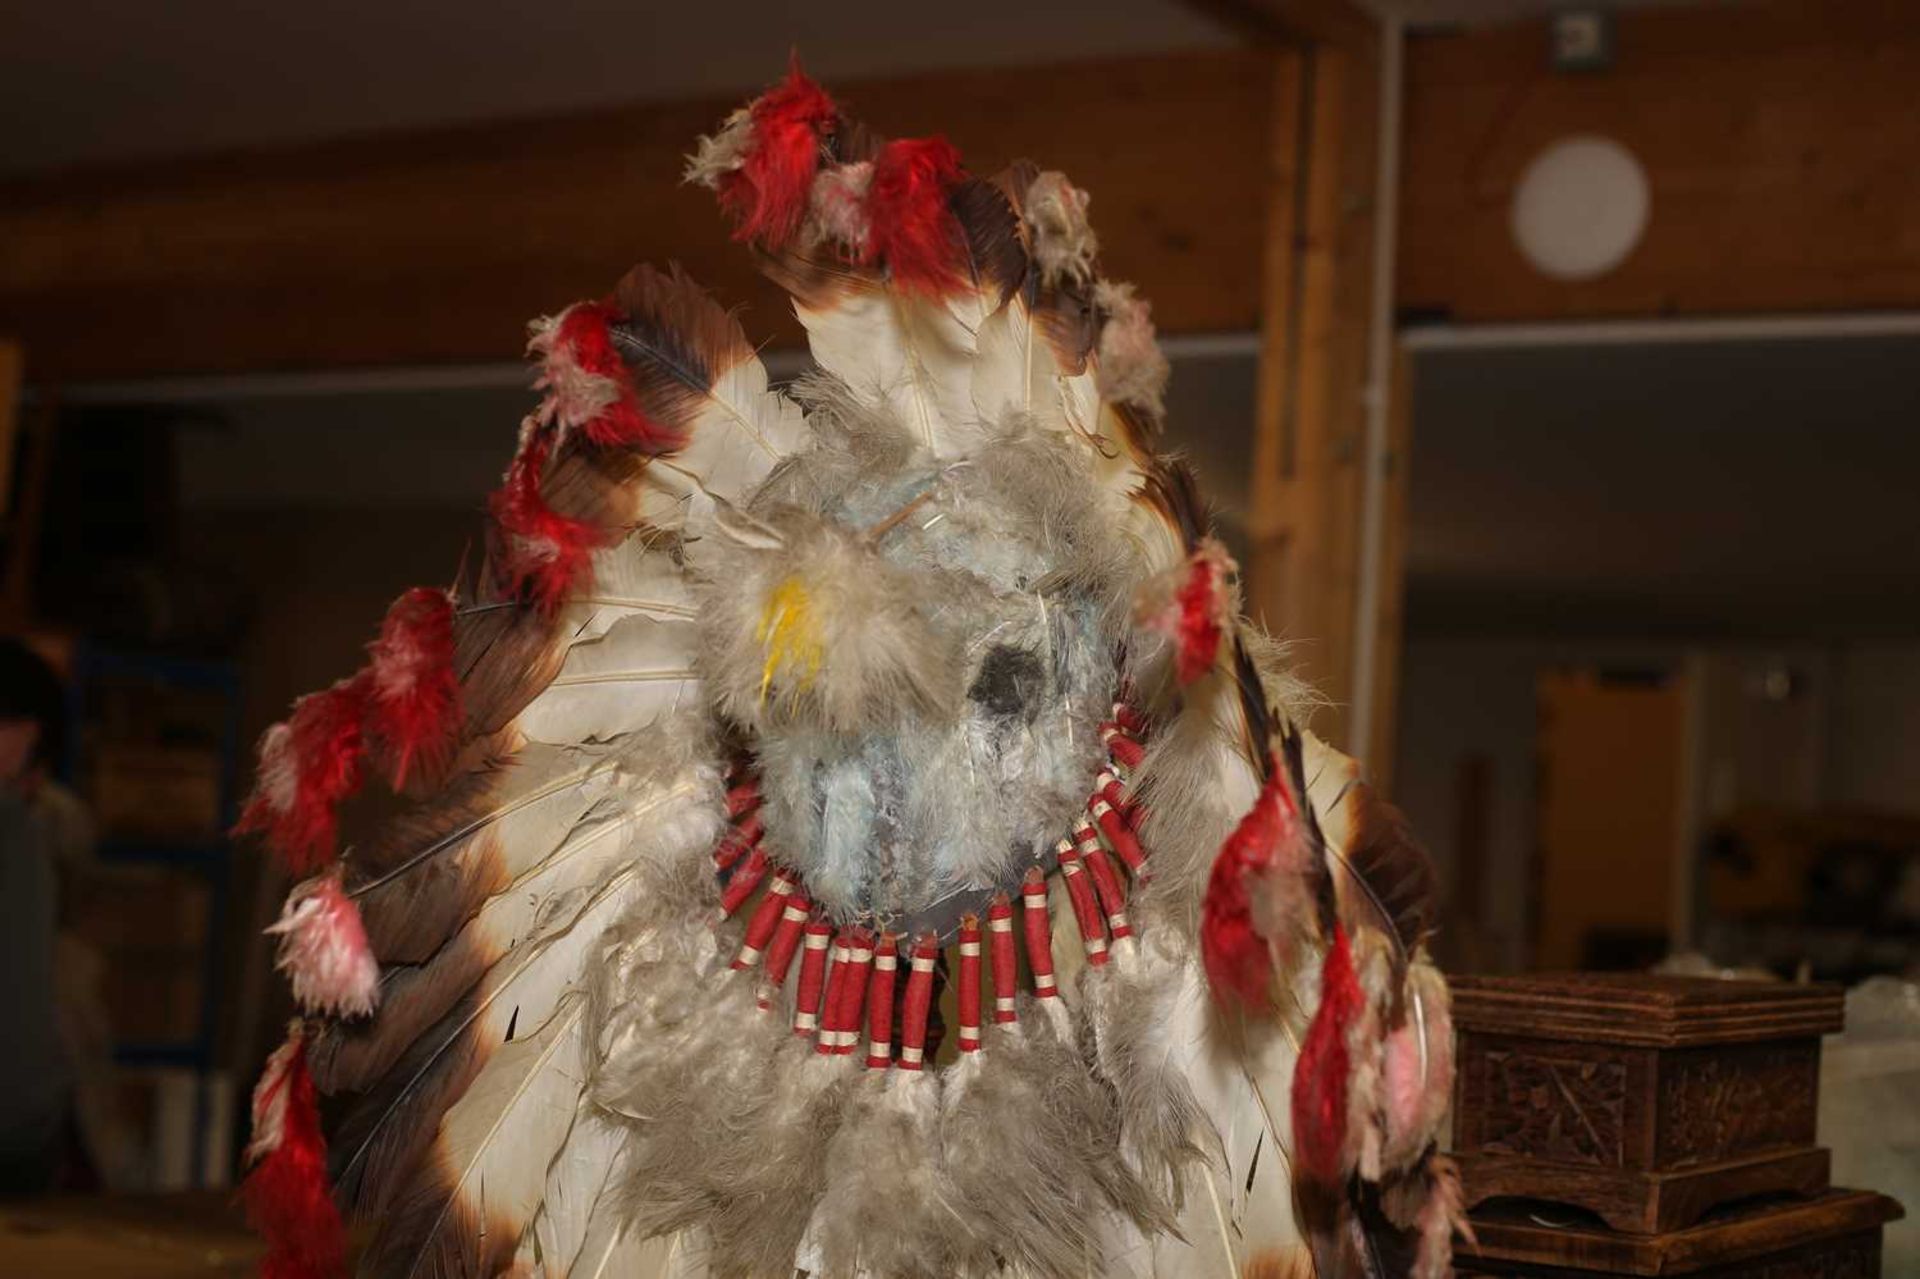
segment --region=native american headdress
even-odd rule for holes
[[[1424,857],[1348,761],[1305,734],[1274,647],[1239,618],[1235,573],[1181,464],[1157,450],[1166,369],[1142,300],[1099,275],[1084,192],[1027,164],[976,178],[941,138],[885,141],[852,122],[798,70],[701,141],[687,176],[710,187],[806,327],[814,367],[776,391],[737,320],[677,270],[635,269],[613,292],[533,325],[540,399],[492,506],[485,562],[451,591],[416,589],[395,602],[361,672],[303,700],[263,739],[259,786],[244,818],[303,876],[280,922],[281,961],[305,1010],[257,1088],[248,1196],[278,1276],[329,1275],[346,1265],[345,1220],[364,1233],[363,1272],[399,1276],[1133,1276],[1445,1273],[1458,1187],[1434,1148],[1453,1075],[1445,985],[1423,955],[1432,877]],[[338,816],[366,776],[390,794],[377,821]]]

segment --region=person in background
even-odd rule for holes
[[[0,967],[8,997],[5,1048],[0,1053],[0,1194],[30,1194],[53,1189],[73,1150],[71,1111],[72,1075],[61,1029],[55,974],[63,879],[71,879],[92,844],[86,816],[76,800],[51,779],[64,744],[65,700],[61,681],[45,661],[16,639],[0,639]]]

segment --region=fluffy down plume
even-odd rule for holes
[[[859,260],[866,256],[870,230],[866,201],[873,181],[874,167],[870,160],[822,169],[811,188],[810,205],[813,224],[819,233],[838,246],[852,259]]]
[[[555,441],[553,431],[534,424],[510,467],[503,485],[493,496],[490,508],[504,545],[502,569],[508,589],[551,613],[587,574],[593,552],[610,542],[609,534],[588,522],[555,512],[541,493],[541,480]]]
[[[1288,933],[1276,927],[1280,916],[1266,900],[1284,878],[1286,850],[1298,840],[1298,811],[1279,760],[1270,756],[1265,780],[1255,802],[1224,843],[1213,865],[1202,906],[1200,941],[1203,964],[1215,997],[1224,1005],[1263,1009],[1270,997],[1278,956],[1275,948],[1291,941]]]
[[[829,96],[801,71],[796,61],[784,82],[751,103],[744,120],[734,117],[714,139],[704,140],[688,176],[716,187],[723,207],[735,221],[735,238],[778,249],[789,243],[800,229],[808,208],[811,186],[819,163],[821,135],[834,124],[838,111]]]
[[[1413,1231],[1413,1255],[1407,1272],[1409,1279],[1449,1279],[1452,1274],[1453,1237],[1457,1234],[1471,1245],[1478,1245],[1465,1206],[1457,1164],[1445,1156],[1432,1152],[1405,1176],[1391,1179],[1383,1186],[1380,1203],[1387,1219],[1397,1227]]]
[[[717,191],[725,180],[736,173],[742,164],[753,137],[751,105],[731,111],[715,134],[700,136],[694,154],[686,157],[682,180]]]
[[[946,1204],[950,1196],[936,1151],[941,1092],[939,1081],[921,1072],[869,1071],[854,1082],[847,1115],[822,1157],[831,1171],[815,1214],[822,1275],[874,1274],[906,1279],[934,1279],[955,1273],[951,1258],[966,1236],[966,1226]]]
[[[357,907],[343,891],[338,866],[297,886],[289,895],[280,919],[266,931],[282,938],[275,966],[288,975],[295,998],[308,1011],[346,1017],[369,1016],[378,1001],[379,972]]]
[[[950,1072],[943,1105],[940,1146],[955,1198],[988,1227],[973,1247],[989,1258],[998,1251],[1016,1273],[1055,1275],[1075,1273],[1095,1250],[1097,1226],[1087,1185],[1086,1159],[1114,1157],[1099,1145],[1099,1134],[1066,1123],[1047,1098],[1049,1068],[1074,1069],[1077,1064],[1051,1032],[1017,1025],[991,1027],[984,1052],[965,1056]],[[1016,1178],[1007,1174],[1013,1168],[1031,1170]],[[1038,1011],[1030,1002],[1023,1012],[1030,1017]]]
[[[345,1272],[345,1231],[327,1179],[325,1142],[320,1127],[314,1086],[307,1066],[305,1027],[295,1020],[285,1043],[271,1056],[252,1098],[252,1137],[245,1156],[251,1167],[242,1190],[249,1221],[268,1243],[260,1273],[266,1279],[331,1279]]]
[[[960,285],[961,228],[950,207],[950,195],[962,176],[958,151],[943,137],[889,141],[876,159],[867,201],[870,227],[862,263],[884,262],[894,282],[905,291],[941,296]]]
[[[1386,1139],[1382,1071],[1388,1016],[1396,995],[1392,944],[1377,930],[1362,927],[1348,938],[1365,1003],[1348,1026],[1347,1144],[1342,1164],[1357,1169],[1362,1179],[1377,1183],[1382,1174],[1382,1152]]]
[[[1103,400],[1132,406],[1157,419],[1164,414],[1164,398],[1171,367],[1158,344],[1147,301],[1136,296],[1132,284],[1101,281],[1095,288],[1095,305],[1106,318],[1100,332],[1098,390]]]
[[[1150,580],[1142,589],[1135,616],[1142,625],[1165,636],[1174,648],[1176,677],[1184,687],[1213,669],[1237,607],[1233,586],[1235,565],[1224,547],[1213,538],[1204,538],[1185,563]]]
[[[677,450],[687,443],[682,435],[648,416],[637,399],[630,373],[615,347],[611,328],[625,317],[609,302],[580,302],[553,316],[532,323],[529,352],[540,356],[543,368],[534,388],[547,393],[538,415],[553,424],[563,438],[578,430],[597,446],[633,448],[650,455]]]
[[[1186,1167],[1210,1153],[1200,1144],[1212,1134],[1212,1125],[1169,1043],[1169,1028],[1180,1014],[1186,953],[1174,954],[1160,928],[1143,938],[1136,954],[1083,974],[1080,990],[1096,1032],[1096,1057],[1100,1072],[1115,1091],[1122,1125],[1123,1148],[1148,1184],[1170,1197],[1176,1210],[1182,1206]]]
[[[1407,969],[1407,1012],[1400,1025],[1388,1033],[1383,1050],[1382,1087],[1386,1140],[1381,1159],[1388,1170],[1406,1168],[1437,1138],[1453,1090],[1455,1069],[1448,989],[1438,970],[1423,960],[1417,960]]]
[[[1344,928],[1337,924],[1321,970],[1321,997],[1300,1052],[1293,1079],[1291,1097],[1292,1129],[1295,1141],[1294,1166],[1299,1175],[1324,1185],[1337,1183],[1344,1176],[1343,1157],[1346,1144],[1349,1082],[1352,1066],[1349,1049],[1351,1027],[1365,1008],[1366,998],[1355,970],[1350,944]]]
[[[235,832],[262,834],[294,874],[309,875],[331,859],[337,838],[337,806],[359,787],[365,748],[363,729],[369,686],[364,674],[299,699],[287,721],[268,730],[260,743],[257,787],[241,815]]]
[[[1477,1242],[1465,1206],[1465,1197],[1457,1166],[1451,1159],[1436,1154],[1428,1160],[1428,1193],[1416,1220],[1419,1242],[1411,1279],[1447,1279],[1452,1273],[1452,1240],[1456,1232],[1471,1244]]]
[[[946,714],[960,701],[962,664],[951,643],[928,624],[927,612],[939,602],[925,598],[924,583],[908,571],[881,558],[854,532],[794,510],[771,515],[768,527],[783,543],[779,548],[714,546],[702,619],[708,637],[699,660],[721,707],[737,721],[754,727],[805,719],[839,732],[876,727],[918,714]]]
[[[1031,232],[1033,257],[1043,284],[1051,288],[1066,282],[1084,285],[1092,279],[1098,243],[1087,217],[1089,193],[1073,186],[1060,171],[1040,172],[1028,187],[1023,200],[1024,215]]]
[[[368,727],[382,750],[395,790],[402,788],[416,763],[432,774],[443,768],[461,726],[460,683],[454,667],[453,600],[447,591],[415,587],[401,595],[388,610],[379,637],[368,646],[371,655]]]

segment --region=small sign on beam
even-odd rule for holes
[[[1550,22],[1550,60],[1553,71],[1587,73],[1609,70],[1614,63],[1615,33],[1611,11],[1597,8],[1566,9],[1554,14]]]

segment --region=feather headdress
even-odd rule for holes
[[[305,874],[280,925],[282,961],[310,1014],[263,1082],[255,1213],[303,1274],[341,1265],[332,1202],[371,1237],[361,1265],[375,1275],[1212,1275],[1345,1262],[1354,1205],[1372,1193],[1433,1274],[1458,1211],[1450,1173],[1431,1153],[1448,1090],[1444,984],[1423,957],[1431,872],[1348,762],[1299,729],[1289,684],[1239,611],[1235,566],[1213,538],[1190,473],[1158,449],[1166,370],[1143,299],[1101,275],[1086,193],[1032,164],[981,177],[943,139],[880,139],[797,70],[700,141],[687,176],[709,188],[806,327],[812,370],[775,391],[737,318],[677,270],[634,269],[612,291],[533,326],[539,396],[492,505],[485,560],[450,590],[411,591],[393,607],[364,671],[303,702],[267,738],[248,822]],[[363,782],[396,790],[397,816],[340,831],[338,807]],[[316,1093],[335,1122],[321,1151]]]

